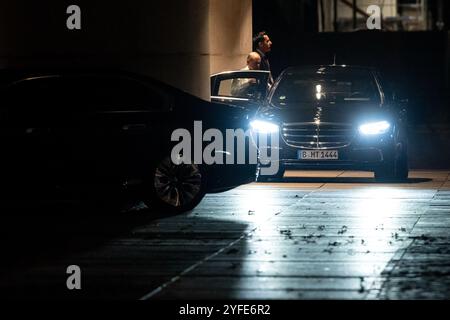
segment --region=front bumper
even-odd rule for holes
[[[395,144],[393,139],[389,137],[381,137],[378,139],[354,141],[347,146],[333,149],[339,152],[339,160],[306,160],[300,159],[299,152],[306,149],[287,145],[282,139],[279,150],[280,158],[280,165],[287,169],[324,170],[350,170],[373,171],[381,167],[387,162],[391,160]]]
[[[386,156],[386,151],[378,148],[360,148],[354,149],[350,148],[338,149],[339,153],[339,160],[303,160],[299,159],[298,152],[299,149],[289,147],[288,149],[283,149],[283,154],[280,161],[288,170],[289,168],[296,169],[326,169],[335,170],[344,169],[365,170],[369,171],[383,164]]]

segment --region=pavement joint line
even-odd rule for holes
[[[244,238],[250,235],[256,231],[259,227],[255,227],[248,233],[244,233],[243,235],[226,246],[220,249],[214,253],[201,260],[184,270],[178,275],[172,278],[167,282],[157,288],[151,292],[145,295],[138,300],[147,300],[151,298],[182,278],[182,277],[195,269],[201,265],[227,250],[236,244]]]
[[[343,171],[339,174],[338,174],[336,178],[342,177],[346,172],[347,171]]]
[[[147,294],[141,297],[139,300],[144,301],[148,300],[160,293],[167,288],[198,267],[222,253],[226,250],[232,247],[238,243],[242,240],[250,236],[258,230],[260,223],[249,232],[244,232],[239,238],[233,241],[226,246],[222,248],[217,251],[194,264],[190,266],[177,275]],[[312,193],[319,190],[315,189],[310,191],[297,201],[287,207],[287,208],[291,207],[308,197]],[[263,222],[267,222],[274,218],[280,216],[275,213],[273,215]]]

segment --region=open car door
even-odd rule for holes
[[[219,73],[211,76],[211,101],[214,102],[242,107],[251,111],[256,111],[261,105],[261,104],[266,98],[269,88],[268,79],[269,81],[270,71],[249,70],[247,71],[235,71]]]

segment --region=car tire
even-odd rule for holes
[[[408,180],[409,171],[407,149],[405,145],[404,147],[400,148],[400,151],[388,158],[389,160],[381,167],[375,171],[375,180],[382,182],[402,182]]]
[[[145,185],[145,192],[149,194],[143,202],[153,211],[156,210],[165,214],[177,214],[190,211],[196,207],[202,200],[206,193],[206,182],[207,176],[205,170],[201,166],[194,164],[174,164],[169,156],[159,162],[152,171],[152,176]]]
[[[397,181],[404,181],[408,180],[409,172],[408,155],[406,147],[404,147],[399,154],[395,161],[395,177]]]
[[[395,175],[394,162],[395,161],[391,160],[387,162],[386,162],[379,168],[375,170],[375,178],[377,182],[393,182],[395,179]]]
[[[285,172],[285,167],[281,165],[280,166],[278,172],[274,175],[261,175],[260,173],[261,171],[261,167],[258,166],[257,173],[257,177],[256,181],[259,182],[269,182],[275,180],[282,180],[284,176]]]

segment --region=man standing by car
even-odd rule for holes
[[[251,89],[252,85],[256,84],[256,79],[250,79],[234,79],[232,83],[231,92],[233,96],[238,97],[247,97],[248,95],[252,95]],[[256,52],[251,52],[247,58],[247,66],[240,71],[260,70],[261,64],[261,59],[260,55]]]
[[[272,43],[269,37],[265,31],[261,31],[263,32],[260,32],[254,37],[253,42],[255,51],[260,55],[261,59],[261,65],[260,70],[272,71],[271,70],[270,63],[268,57],[268,53],[271,52],[272,47]],[[271,86],[274,82],[274,80],[271,73],[269,79],[269,83]]]
[[[261,56],[256,52],[252,52],[248,55],[247,60],[247,66],[243,69],[241,70],[261,70],[261,66],[262,60]]]

